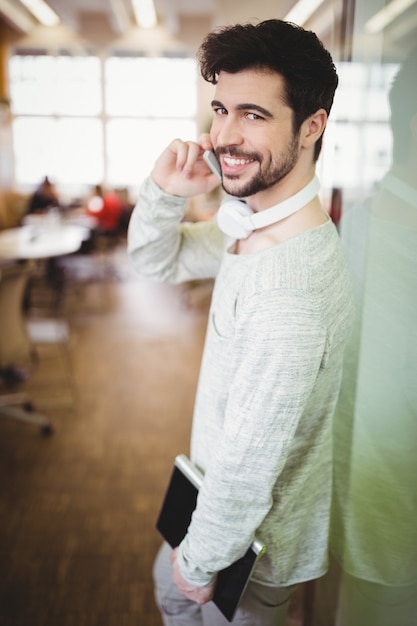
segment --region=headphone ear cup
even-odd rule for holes
[[[235,239],[243,239],[248,237],[254,230],[250,219],[253,213],[253,212],[245,202],[235,199],[227,198],[221,205],[217,213],[217,222],[219,227],[223,233]]]

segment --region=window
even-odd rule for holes
[[[148,174],[154,160],[170,139],[176,137],[196,139],[197,74],[195,60],[186,58],[154,58],[112,55],[103,62],[93,55],[77,56],[15,53],[10,60],[10,86],[13,120],[13,143],[16,185],[25,190],[33,189],[47,174],[65,196],[83,195],[90,186],[102,183],[110,187],[125,187],[136,189]]]
[[[73,116],[82,115],[99,115],[101,111],[101,97],[100,86],[101,74],[99,58],[90,56],[82,57],[60,56],[54,57],[43,55],[31,56],[27,55],[16,55],[11,58],[10,67],[11,92],[14,115],[69,115]]]
[[[104,173],[103,164],[103,138],[101,126],[99,119],[93,118],[72,118],[38,117],[26,116],[15,118],[13,125],[13,138],[15,154],[15,172],[16,182],[22,186],[36,186],[47,174],[56,184],[69,186],[76,189],[102,181]]]
[[[196,123],[197,89],[196,68],[194,60],[177,58],[147,58],[143,57],[129,58],[112,56],[106,60],[105,67],[105,106],[108,117],[106,123],[106,156],[108,180],[112,186],[130,186],[136,184],[148,175],[152,164],[170,139],[177,137],[188,139],[196,139]]]
[[[196,114],[196,67],[193,59],[171,58],[153,58],[139,57],[135,58],[115,57],[109,57],[105,64],[106,98],[106,111],[109,116],[139,116],[143,118],[168,117],[181,118],[193,118]]]
[[[346,196],[349,190],[358,188],[370,191],[376,180],[380,180],[389,167],[392,142],[389,120],[390,116],[388,98],[389,87],[398,68],[398,64],[370,64],[349,62],[336,64],[340,81],[336,93],[324,139],[326,150],[323,156],[325,163],[323,170],[322,182],[329,188],[333,186],[343,188]]]

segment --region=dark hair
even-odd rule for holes
[[[389,101],[391,112],[391,126],[393,138],[393,159],[397,162],[403,162],[407,159],[412,139],[411,127],[410,126],[412,118],[417,114],[417,46],[411,50],[399,69],[393,81],[389,95]]]
[[[278,73],[284,78],[286,90],[286,102],[293,112],[293,122],[294,132],[298,132],[303,122],[320,108],[324,108],[329,115],[338,81],[337,72],[331,56],[314,33],[289,22],[274,19],[254,24],[228,26],[208,34],[202,43],[197,54],[202,76],[208,82],[216,85],[220,71],[234,73],[247,69],[268,69]],[[315,160],[321,151],[322,136],[315,145]]]

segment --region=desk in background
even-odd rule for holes
[[[59,306],[67,280],[65,274],[59,265],[59,260],[80,250],[83,243],[91,237],[91,231],[88,226],[75,223],[69,223],[56,219],[56,215],[51,214],[30,219],[28,223],[20,227],[0,231],[0,265],[12,262],[24,262],[32,265],[32,272],[30,281],[26,292],[24,306],[28,308],[33,299],[35,285],[43,285],[47,288],[43,290],[55,310]]]
[[[61,256],[75,252],[80,248],[82,244],[90,235],[90,231],[87,227],[75,224],[39,225],[30,224],[18,228],[8,229],[0,232],[0,258],[5,259],[23,260],[36,259],[46,259]]]

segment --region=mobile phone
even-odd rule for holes
[[[203,159],[209,167],[212,172],[217,176],[220,181],[222,180],[222,176],[221,169],[220,165],[214,151],[210,150],[212,151],[206,150],[203,155]]]

